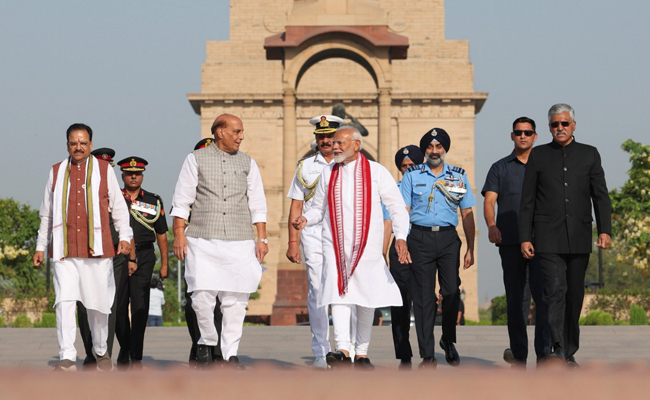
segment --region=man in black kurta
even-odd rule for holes
[[[574,355],[579,347],[579,318],[584,296],[584,279],[592,247],[592,203],[595,214],[598,234],[597,247],[608,248],[610,244],[611,226],[611,205],[598,150],[594,147],[576,142],[573,133],[575,129],[574,110],[567,104],[556,104],[548,111],[549,126],[553,139],[551,143],[533,148],[526,166],[519,219],[519,234],[522,254],[528,259],[538,255],[545,278],[544,300],[548,307],[553,351],[551,355],[576,366]]]

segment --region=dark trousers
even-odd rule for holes
[[[116,328],[116,315],[118,288],[128,277],[128,267],[126,266],[127,258],[123,255],[117,255],[113,260],[113,267],[116,291],[115,297],[111,309],[111,314],[109,315],[107,344],[109,357],[111,356]],[[80,333],[83,343],[87,358],[94,358],[93,353],[92,335],[89,327],[86,308],[81,302],[77,302],[78,321]]]
[[[389,250],[390,271],[400,291],[403,305],[400,307],[391,307],[391,325],[396,359],[411,358],[413,355],[409,338],[411,305],[410,284],[410,265],[399,263],[398,256],[395,247],[395,240],[394,238]]]
[[[197,359],[196,354],[199,338],[200,340],[201,334],[198,325],[196,314],[192,306],[192,301],[191,297],[193,292],[187,292],[187,285],[185,282],[185,305],[184,309],[185,313],[185,317],[188,329],[192,342],[189,360],[191,361]],[[214,321],[215,327],[220,338],[221,338],[222,326],[222,320],[221,305],[218,296],[214,311]],[[220,341],[219,339],[219,343],[214,350],[214,356],[222,356]]]
[[[546,305],[543,300],[544,286],[544,277],[538,256],[529,261],[523,257],[519,244],[499,246],[507,304],[507,324],[511,350],[516,359],[525,361],[528,355],[527,318],[530,310],[522,310],[522,304],[529,307],[530,301],[526,302],[525,298],[527,278],[531,294],[536,306],[535,343],[535,351],[538,359],[546,358],[550,351],[550,333],[548,321],[548,313]]]
[[[590,254],[560,254],[538,253],[545,281],[544,299],[548,308],[549,321],[553,351],[557,353],[562,353],[567,358],[573,356],[579,348],[579,319],[584,297],[584,280],[589,260]]]
[[[451,342],[456,342],[456,323],[460,299],[459,287],[461,282],[459,275],[461,241],[455,230],[434,232],[413,230],[409,234],[407,242],[412,261],[410,268],[410,285],[420,357],[434,357],[435,344],[433,331],[437,308],[436,283],[436,271],[440,287],[440,293],[443,297],[442,304],[442,339]]]
[[[133,360],[142,360],[143,354],[143,346],[144,338],[148,317],[152,274],[156,260],[155,252],[153,248],[136,251],[138,262],[138,268],[128,279],[128,285],[119,302],[118,311],[118,319],[122,330],[118,339],[122,336],[125,342],[124,346],[120,340],[121,347],[118,362],[128,362],[129,357]],[[129,302],[131,307],[131,319],[129,325],[128,312],[128,308]]]

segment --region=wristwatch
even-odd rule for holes
[[[129,259],[129,262],[136,263],[137,263],[137,257],[134,259]]]
[[[268,244],[268,239],[266,238],[258,238],[257,241],[263,243]]]

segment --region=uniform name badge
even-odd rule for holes
[[[154,215],[157,214],[158,209],[157,205],[155,205],[136,200],[132,202],[131,207],[132,210],[138,211],[145,214],[150,214]]]

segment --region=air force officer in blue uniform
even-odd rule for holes
[[[461,241],[456,231],[458,223],[458,209],[460,209],[465,236],[467,240],[467,251],[464,257],[463,268],[467,269],[474,264],[474,248],[475,228],[474,217],[472,208],[476,202],[464,170],[446,163],[444,159],[450,148],[450,137],[444,129],[434,128],[427,132],[420,141],[420,148],[425,155],[425,162],[409,169],[404,175],[400,189],[410,214],[411,229],[407,242],[412,257],[411,274],[411,290],[420,355],[424,359],[419,367],[435,367],[433,328],[437,306],[437,302],[435,279],[437,270],[442,298],[443,332],[440,345],[445,352],[445,360],[453,366],[459,365],[460,359],[454,345],[456,341],[456,322],[460,299],[460,281],[459,274]]]

